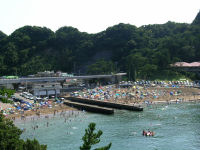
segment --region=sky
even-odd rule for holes
[[[103,31],[107,28],[114,25],[121,23],[128,23],[139,27],[143,25],[154,24],[162,24],[171,21],[179,23],[191,23],[194,19],[200,10],[200,0],[0,0],[0,31],[4,32],[5,34],[9,35],[17,29],[26,25],[45,27],[50,28],[53,32],[64,26],[71,26],[76,28],[82,32],[95,33]]]

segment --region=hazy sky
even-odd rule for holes
[[[44,26],[49,28],[54,31],[63,26],[72,26],[79,29],[81,32],[96,33],[105,30],[107,27],[115,25],[119,23],[128,23],[134,25],[138,27],[142,25],[153,24],[162,24],[171,21],[183,23],[191,23],[199,11],[200,9],[200,0],[0,0],[0,30],[5,33],[9,35],[15,30],[26,25]]]

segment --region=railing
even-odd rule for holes
[[[65,77],[40,77],[26,78],[10,79],[0,79],[0,84],[7,84],[16,83],[20,83],[25,82],[23,83],[30,82],[50,82],[63,81],[67,79],[86,79],[101,78],[110,78],[115,76],[119,76],[126,75],[126,73],[119,73],[121,74],[109,75],[95,75],[81,76]]]

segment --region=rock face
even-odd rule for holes
[[[192,24],[193,25],[200,25],[200,10],[199,12],[195,18]]]

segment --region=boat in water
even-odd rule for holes
[[[145,136],[154,136],[155,134],[155,132],[151,131],[148,130],[148,131],[143,130],[143,131],[142,135]]]

